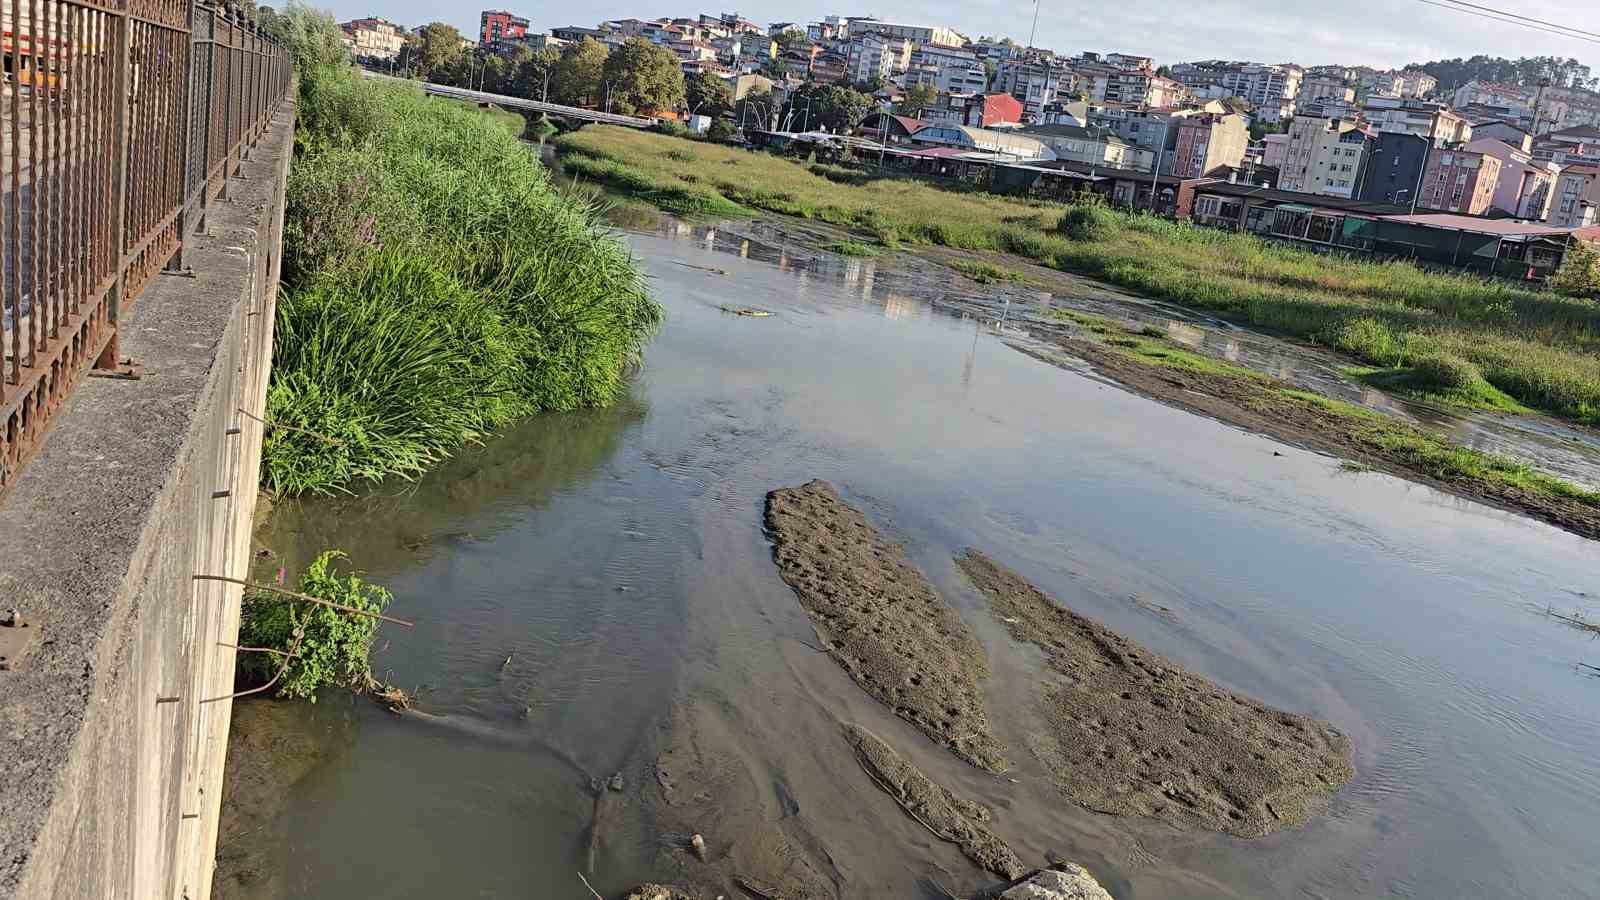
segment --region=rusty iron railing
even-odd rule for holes
[[[117,323],[162,268],[183,269],[183,239],[204,225],[205,210],[227,194],[227,182],[291,89],[292,73],[288,53],[240,14],[196,0],[0,0],[0,55],[5,63],[0,108],[4,196],[0,200],[0,346],[0,491],[10,484],[75,383],[90,369],[118,370]]]

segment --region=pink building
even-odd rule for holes
[[[1421,206],[1431,210],[1462,213],[1469,215],[1481,215],[1491,207],[1498,184],[1501,167],[1500,160],[1484,153],[1435,148],[1429,154],[1422,182]]]
[[[1518,218],[1541,221],[1548,215],[1560,168],[1552,163],[1534,160],[1529,152],[1494,138],[1482,138],[1467,145],[1465,149],[1470,152],[1483,153],[1499,160],[1501,164],[1497,185],[1491,203],[1492,207],[1510,214]]]
[[[1179,118],[1175,146],[1171,159],[1170,174],[1182,178],[1194,178],[1203,177],[1221,167],[1239,168],[1248,147],[1249,133],[1243,115],[1206,113]]]

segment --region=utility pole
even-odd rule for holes
[[[1040,9],[1042,0],[1035,0],[1035,12],[1029,38],[1028,45],[1031,49],[1034,44]]]
[[[1416,215],[1423,181],[1426,171],[1427,162],[1431,156],[1432,142],[1427,138],[1421,138],[1422,144],[1422,156],[1419,162],[1419,172],[1416,184],[1411,200],[1410,215]]]
[[[1156,201],[1159,173],[1164,154],[1165,146],[1170,129],[1170,118],[1163,126],[1162,140],[1159,146],[1152,173],[1150,211],[1156,212]]]

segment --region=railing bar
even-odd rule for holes
[[[47,338],[52,341],[59,338],[62,300],[64,293],[65,236],[64,207],[65,182],[63,130],[64,122],[64,61],[62,57],[61,41],[65,34],[63,15],[64,4],[56,1],[52,7],[46,7],[53,13],[51,25],[56,38],[52,45],[52,56],[50,70],[55,74],[56,86],[52,93],[53,106],[52,123],[53,148],[51,161],[52,175],[51,259],[50,319]]]
[[[32,368],[36,363],[39,326],[39,305],[43,269],[40,242],[41,223],[40,183],[42,150],[41,143],[42,138],[37,42],[39,0],[23,0],[28,17],[30,84],[29,88],[30,104],[29,135],[30,139],[29,178],[29,245],[28,250],[30,277],[27,294],[28,351],[27,364]]]
[[[79,107],[75,94],[79,83],[79,57],[82,45],[82,10],[75,5],[69,7],[69,33],[71,37],[67,62],[68,69],[67,80],[69,95],[73,100],[70,110],[74,113],[73,125],[69,127],[69,143],[67,167],[70,174],[69,201],[70,211],[69,232],[70,236],[69,257],[71,268],[64,314],[69,317],[77,314],[84,288],[83,229],[85,208],[82,175],[84,146],[87,140],[84,123],[81,118],[86,112]]]

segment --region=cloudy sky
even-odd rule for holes
[[[1600,44],[1523,28],[1413,0],[1338,0],[1318,3],[1266,2],[1251,0],[1042,0],[1036,44],[1071,54],[1088,48],[1151,55],[1163,63],[1215,57],[1275,62],[1364,64],[1382,66],[1483,53],[1510,57],[1541,55],[1576,57],[1600,71]],[[953,0],[931,3],[914,0],[872,0],[861,7],[831,6],[828,0],[726,0],[726,7],[763,24],[778,21],[814,21],[827,14],[874,15],[885,20],[949,25],[971,36],[999,32],[1026,41],[1035,7],[1019,0]],[[676,16],[723,12],[725,8],[680,0],[540,0],[505,0],[509,8],[528,16],[538,30],[569,24],[590,25],[607,18]],[[441,19],[476,35],[478,6],[442,0],[310,0],[315,5],[328,5],[341,20],[375,14],[410,26]],[[1471,0],[1476,4],[1600,33],[1600,6],[1593,0]]]

